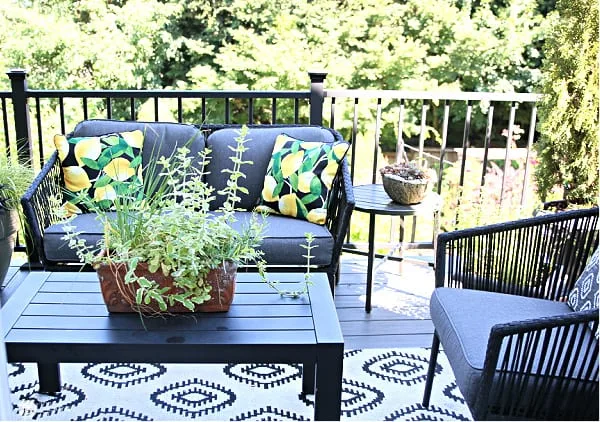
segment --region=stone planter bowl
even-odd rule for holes
[[[429,185],[429,179],[416,179],[410,180],[396,175],[388,174],[384,174],[382,177],[384,190],[393,201],[405,205],[419,204],[423,200],[427,192]]]

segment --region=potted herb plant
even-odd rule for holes
[[[383,167],[379,170],[382,177],[384,189],[393,201],[403,204],[408,205],[420,203],[424,198],[430,187],[430,183],[433,179],[431,170],[421,165],[414,161],[392,164]]]
[[[0,155],[0,282],[3,281],[11,261],[17,235],[20,228],[24,234],[25,232],[23,225],[24,220],[21,216],[20,198],[24,193],[30,184],[33,178],[33,169],[27,165],[12,161],[5,155]]]
[[[99,206],[83,191],[77,199],[97,214],[104,228],[104,236],[98,245],[88,245],[67,225],[67,239],[82,261],[92,265],[97,270],[108,311],[119,312],[135,311],[145,314],[198,311],[212,312],[228,310],[232,300],[237,265],[247,261],[261,261],[262,252],[258,248],[262,241],[265,220],[257,213],[241,231],[232,228],[236,205],[244,188],[238,185],[239,178],[244,176],[239,167],[249,162],[242,160],[248,128],[243,127],[237,137],[232,170],[226,170],[228,177],[227,187],[218,193],[227,196],[223,206],[218,211],[209,211],[209,204],[214,198],[214,189],[206,184],[203,177],[211,150],[205,149],[200,155],[200,166],[194,164],[187,148],[181,148],[170,158],[163,157],[145,171],[144,182],[132,183],[127,188],[127,192],[119,194],[110,210]]]

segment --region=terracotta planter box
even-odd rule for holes
[[[104,300],[109,312],[136,312],[140,311],[145,314],[166,313],[160,310],[157,303],[153,301],[148,305],[143,305],[139,310],[135,300],[137,286],[133,284],[125,284],[124,280],[126,272],[125,264],[100,264],[96,268]],[[234,297],[237,268],[234,264],[227,264],[225,268],[221,266],[210,271],[205,279],[212,286],[211,299],[199,305],[192,311],[179,303],[167,308],[167,313],[214,312],[224,312],[228,311]],[[146,263],[140,263],[134,273],[156,282],[162,287],[169,287],[168,293],[175,294],[182,291],[175,286],[173,277],[164,275],[162,271],[150,272]]]

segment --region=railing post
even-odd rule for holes
[[[323,121],[324,86],[323,82],[327,76],[327,72],[321,71],[309,71],[308,73],[311,81],[310,90],[310,124],[317,125],[322,125]]]
[[[10,69],[7,74],[11,81],[12,99],[18,158],[22,164],[32,163],[32,151],[33,153],[30,125],[29,109],[27,102],[27,82],[26,78],[27,72],[23,69]]]

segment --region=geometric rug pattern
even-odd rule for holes
[[[37,393],[37,372],[35,364],[9,364],[9,382],[13,406],[22,419],[87,421],[92,420],[125,420],[150,421],[194,419],[240,421],[267,420],[313,420],[314,395],[302,395],[302,369],[300,365],[278,364],[125,364],[111,363],[89,364],[61,364],[62,391],[54,397]],[[429,409],[420,404],[425,383],[430,350],[423,348],[404,348],[400,349],[371,349],[345,351],[342,390],[342,420],[380,420],[384,421],[421,420],[473,420],[455,383],[453,374],[444,354],[440,351]]]

